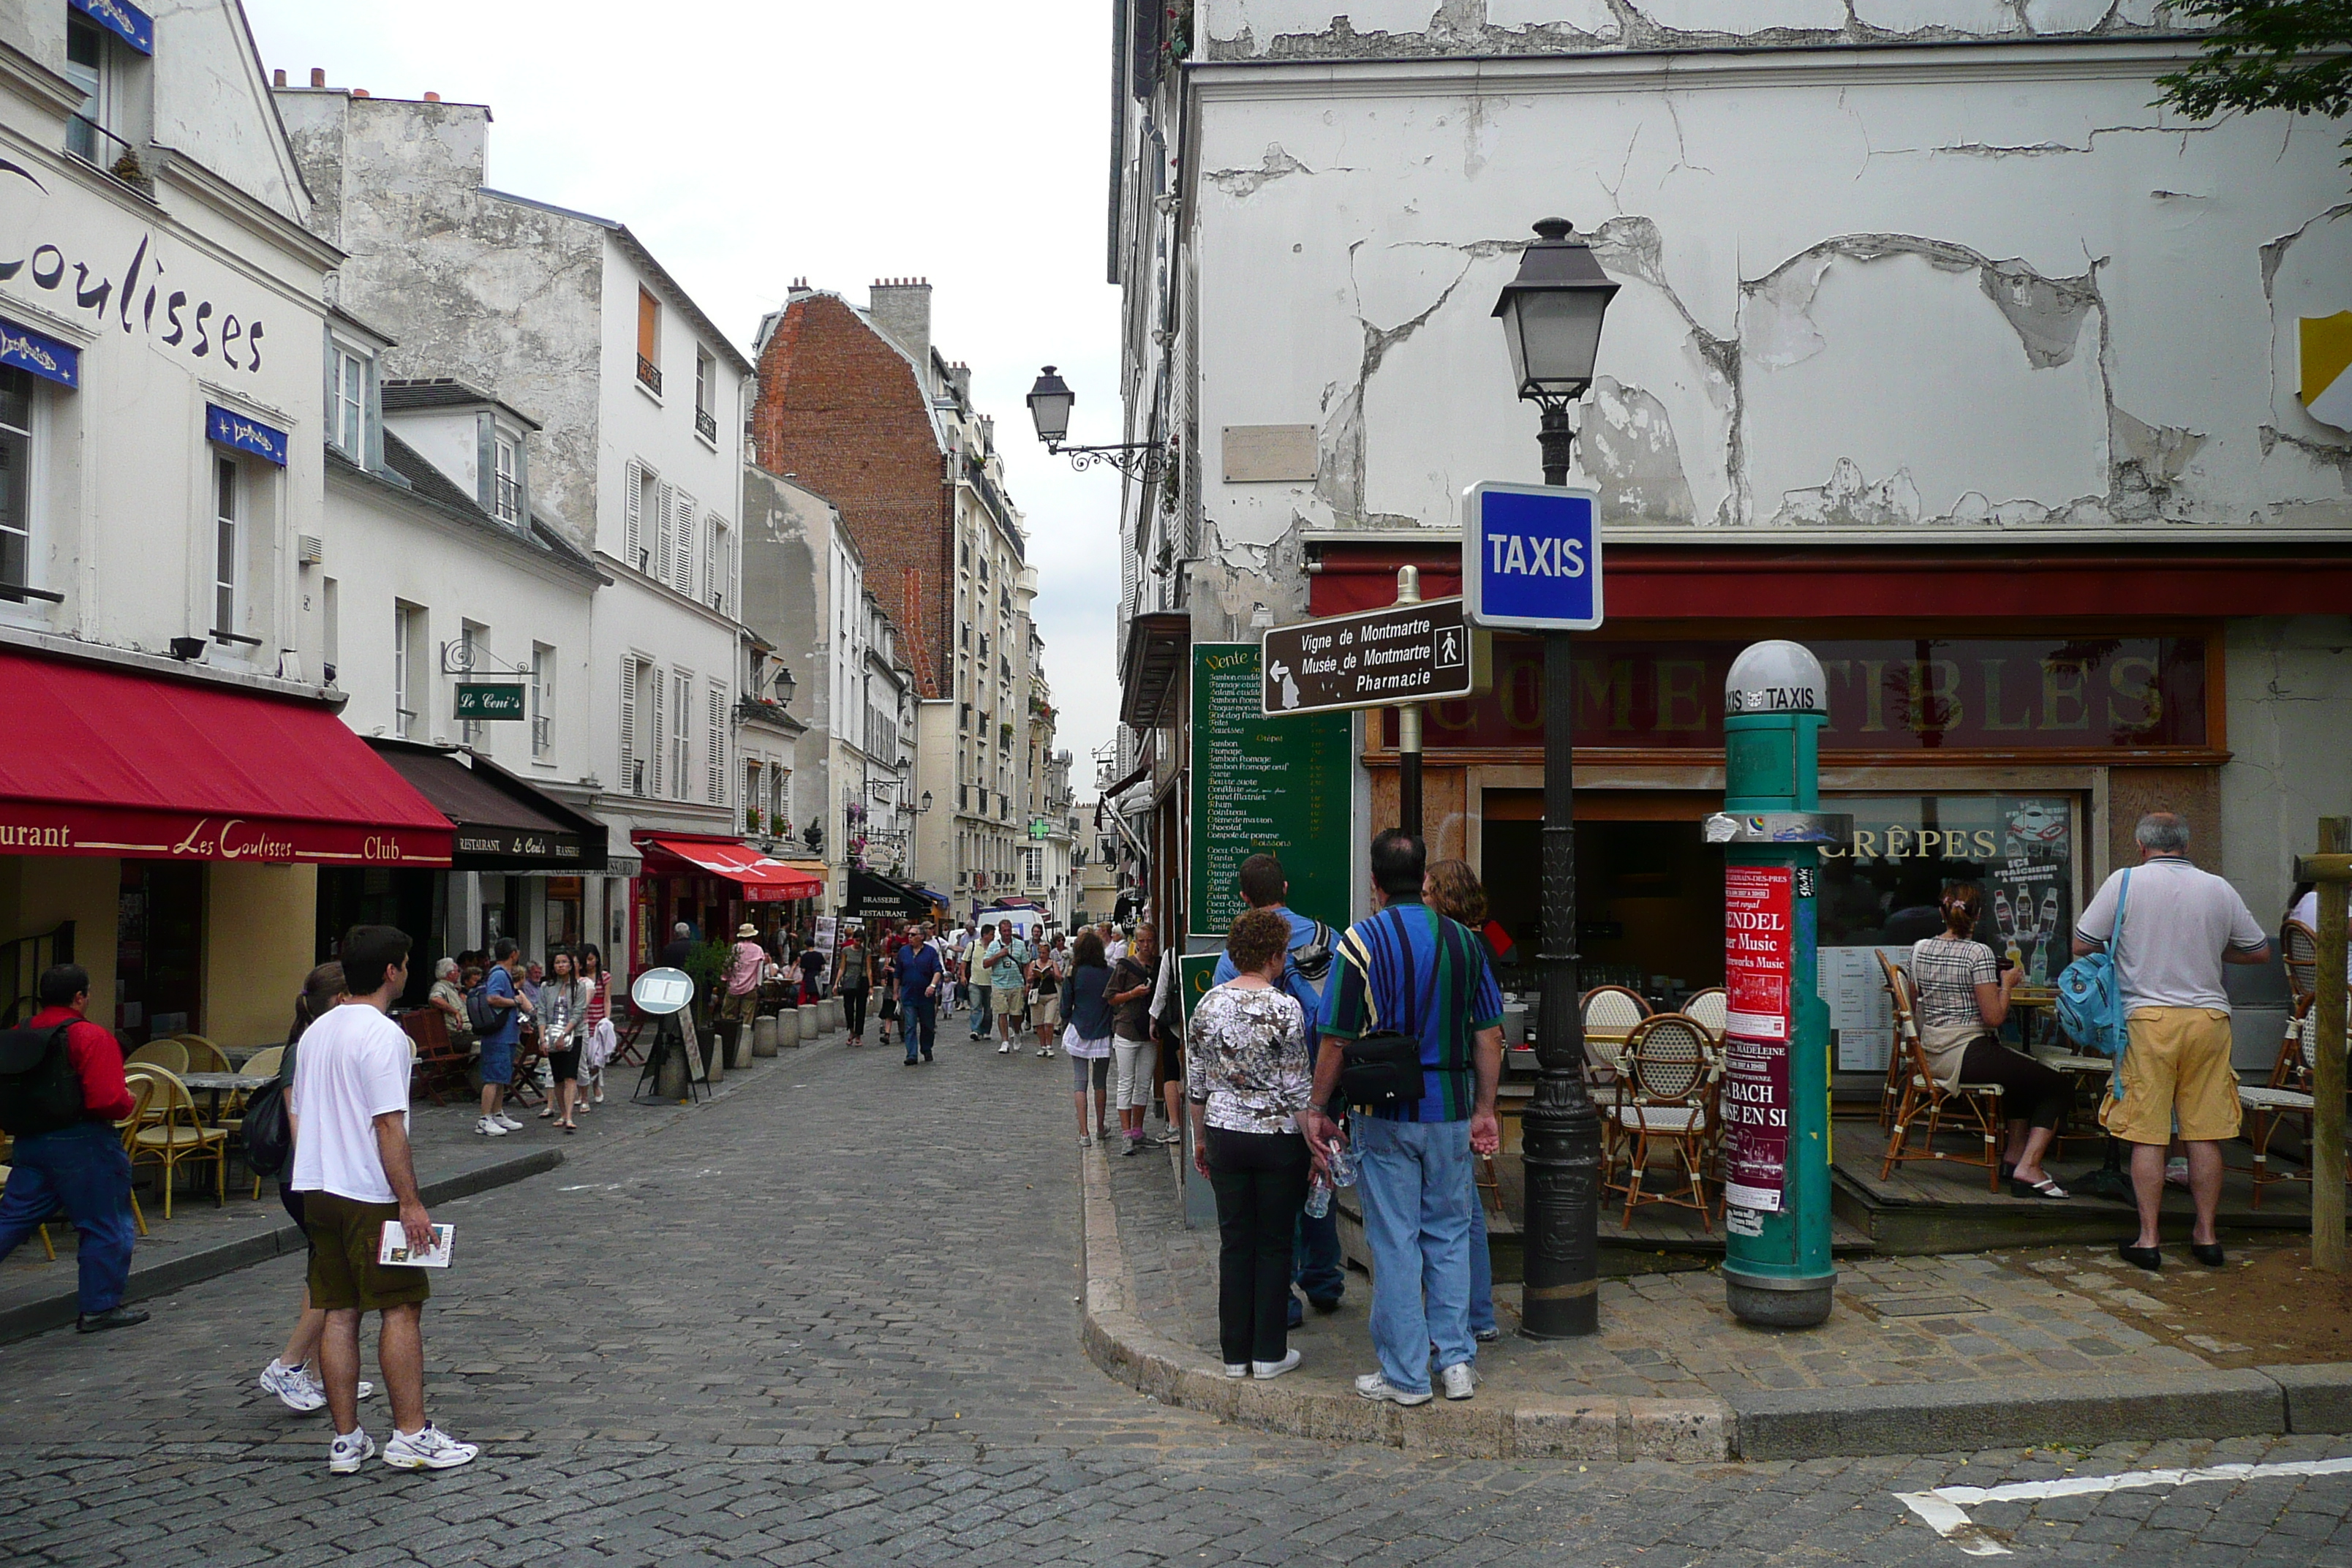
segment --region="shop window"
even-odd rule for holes
[[[331,361],[327,435],[331,445],[355,463],[366,467],[368,385],[373,369],[371,357],[330,338]]]
[[[21,594],[5,594],[7,589],[22,590],[31,584],[34,563],[34,471],[35,424],[39,399],[38,381],[22,369],[0,366],[0,596],[21,600]]]
[[[1855,836],[1849,849],[1824,853],[1818,907],[1821,994],[1830,1005],[1837,1070],[1882,1071],[1892,1045],[1892,1026],[1875,952],[1906,958],[1913,943],[1941,932],[1940,895],[1955,883],[1973,882],[1983,891],[1984,913],[1975,935],[2004,963],[2021,967],[2029,984],[2049,984],[2065,966],[2084,867],[2079,852],[2079,801],[2064,795],[1971,795],[1825,799],[1824,810],[1853,814]]]
[[[206,867],[194,863],[125,859],[121,864],[117,923],[115,1031],[126,1048],[176,1034],[202,1030],[204,1018],[202,978]]]

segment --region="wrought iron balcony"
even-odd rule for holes
[[[636,360],[636,374],[638,380],[657,395],[662,391],[662,376],[660,369],[641,353]]]
[[[715,417],[709,410],[698,407],[695,413],[695,423],[697,430],[702,437],[715,444],[718,438],[718,425]],[[655,384],[658,391],[657,374]]]

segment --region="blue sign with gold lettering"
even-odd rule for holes
[[[151,16],[138,6],[124,0],[68,0],[71,8],[83,14],[143,55],[152,56],[154,44],[154,25]]]
[[[206,436],[213,442],[252,454],[281,467],[288,465],[289,442],[288,434],[247,416],[210,403],[206,406]]]
[[[68,387],[79,387],[79,351],[68,344],[0,317],[0,364],[12,365]]]

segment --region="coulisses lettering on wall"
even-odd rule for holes
[[[142,231],[116,271],[83,257],[70,257],[58,242],[44,239],[0,256],[0,281],[56,297],[47,303],[60,315],[87,311],[98,323],[116,325],[124,333],[138,331],[195,360],[210,360],[249,374],[261,370],[266,324],[257,316],[227,309],[213,300],[174,286],[152,231]],[[47,189],[25,169],[0,159],[0,174],[16,174],[47,195]]]

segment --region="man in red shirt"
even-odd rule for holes
[[[83,967],[68,963],[53,966],[39,976],[37,994],[43,1007],[22,1027],[37,1034],[66,1026],[66,1048],[82,1088],[82,1118],[72,1126],[16,1138],[5,1194],[0,1193],[0,1261],[4,1259],[43,1222],[62,1209],[80,1232],[78,1329],[85,1334],[147,1321],[148,1311],[121,1305],[134,1242],[128,1159],[113,1123],[131,1114],[135,1103],[125,1079],[122,1051],[110,1030],[85,1018],[91,980]]]

